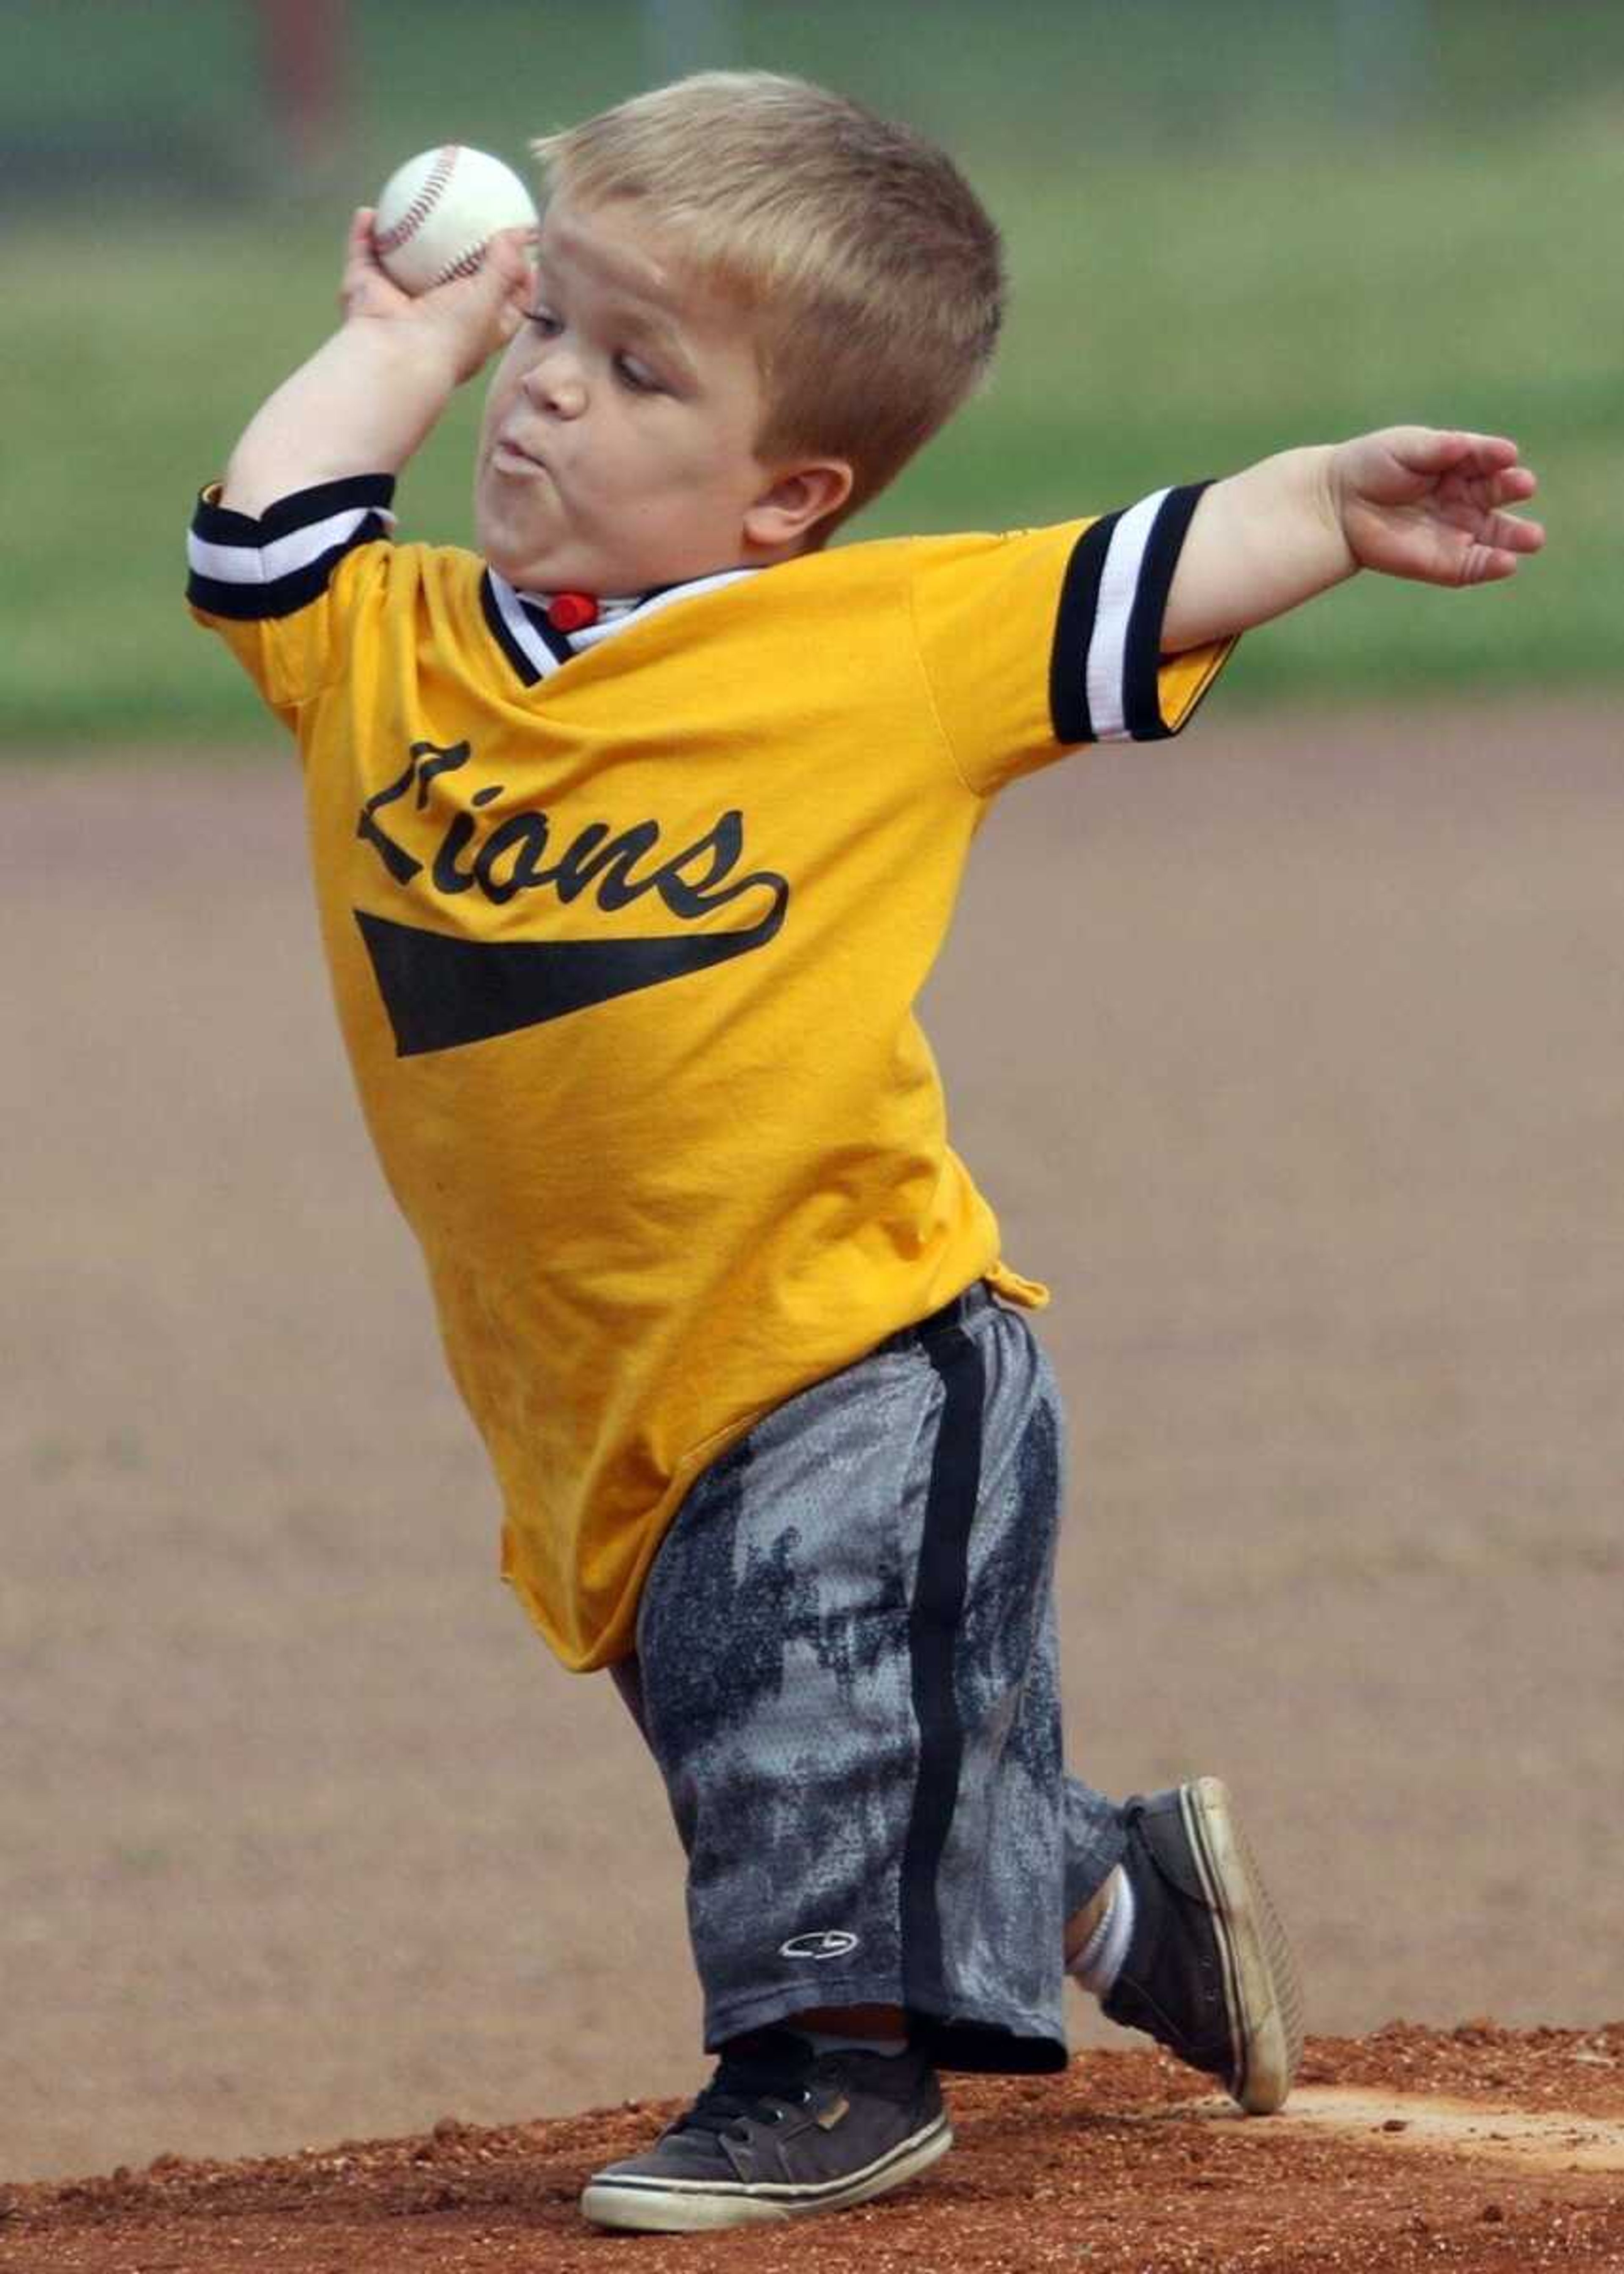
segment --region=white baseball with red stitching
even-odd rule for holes
[[[454,143],[417,154],[393,173],[378,198],[373,223],[373,243],[382,266],[394,282],[413,296],[479,267],[488,238],[508,227],[536,227],[538,217],[534,202],[520,177],[497,157]]]

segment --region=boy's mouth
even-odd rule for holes
[[[509,436],[498,436],[492,453],[492,459],[500,470],[507,471],[551,472],[545,462],[524,449]]]

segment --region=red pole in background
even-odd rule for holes
[[[295,162],[318,165],[334,157],[338,147],[346,92],[349,21],[348,0],[259,0],[263,73],[273,117]]]

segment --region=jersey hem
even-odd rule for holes
[[[797,1381],[782,1393],[699,1441],[673,1466],[671,1480],[619,1608],[591,1640],[571,1645],[547,1608],[541,1590],[524,1570],[519,1529],[508,1516],[502,1522],[500,1577],[513,1592],[535,1630],[567,1671],[585,1674],[600,1671],[636,1653],[638,1626],[648,1576],[665,1536],[703,1472],[763,1422],[801,1395],[868,1357],[888,1337],[917,1321],[906,1320],[876,1336],[850,1355]],[[1051,1299],[1049,1289],[996,1261],[966,1277],[955,1295],[983,1280],[996,1296],[1020,1310],[1043,1309]],[[918,1315],[929,1316],[934,1303]]]

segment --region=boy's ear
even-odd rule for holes
[[[801,544],[821,522],[844,507],[853,486],[853,468],[844,461],[809,462],[782,472],[746,511],[743,527],[747,540],[763,550],[779,552],[787,546]]]

